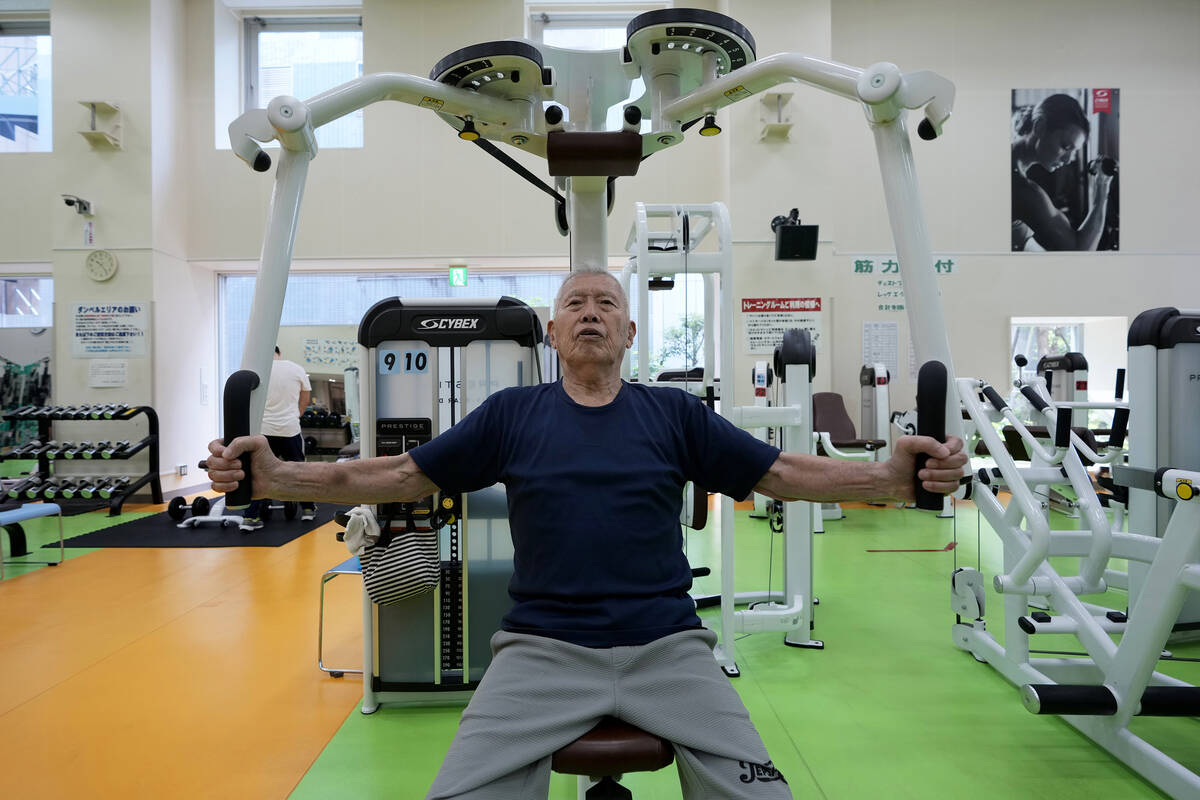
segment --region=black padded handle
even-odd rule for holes
[[[1119,448],[1123,447],[1127,431],[1128,423],[1130,412],[1130,408],[1119,408],[1115,410],[1108,443],[1108,448]]]
[[[227,445],[236,438],[250,434],[250,396],[252,391],[260,385],[259,375],[249,370],[240,370],[230,375],[225,385],[223,398],[225,425],[225,434],[222,442]],[[249,454],[243,454],[240,458],[245,477],[239,484],[238,489],[226,494],[226,507],[233,510],[247,507],[252,499],[251,458]]]
[[[917,409],[917,435],[933,437],[940,442],[946,442],[945,423],[946,398],[948,379],[945,365],[938,361],[929,361],[922,365],[918,375],[916,403]],[[925,510],[942,510],[944,503],[942,495],[925,490],[915,476],[925,465],[928,460],[928,455],[919,453],[916,457],[916,470],[914,474],[916,507]]]
[[[1007,406],[1006,402],[992,386],[988,385],[983,387],[982,391],[984,395],[991,403],[997,411],[1002,412]]]
[[[1033,386],[1022,386],[1020,390],[1023,396],[1040,412],[1046,409],[1048,405],[1032,387]]]
[[[1055,432],[1055,448],[1067,448],[1070,444],[1070,440],[1072,416],[1072,410],[1069,408],[1057,408],[1057,422]]]
[[[1123,399],[1124,385],[1125,387],[1126,369],[1124,368],[1118,368],[1116,372],[1116,379],[1114,397],[1115,400],[1119,401]]]

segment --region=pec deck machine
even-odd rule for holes
[[[516,38],[467,46],[441,59],[426,77],[396,73],[368,74],[306,100],[282,95],[263,109],[248,111],[228,126],[233,151],[257,172],[269,170],[273,160],[259,144],[275,140],[280,146],[263,248],[241,367],[225,384],[225,438],[259,431],[272,356],[280,319],[308,164],[318,154],[314,129],[381,100],[403,102],[436,113],[463,139],[472,142],[554,198],[554,223],[569,240],[571,270],[609,268],[607,221],[617,177],[636,175],[641,160],[682,143],[693,125],[701,135],[718,134],[718,110],[780,84],[800,82],[860,104],[875,142],[889,217],[906,291],[910,328],[918,360],[941,362],[954,375],[906,123],[907,110],[923,111],[917,130],[922,139],[935,140],[952,111],[955,87],[946,79],[930,71],[902,73],[896,65],[880,61],[863,69],[799,53],[782,53],[758,59],[752,34],[733,18],[703,10],[680,8],[645,12],[628,23],[626,46],[610,51],[576,52]],[[518,380],[515,364],[525,364],[520,380],[530,380],[536,357],[516,354],[490,359],[470,353],[475,344],[456,344],[457,353],[404,327],[423,315],[474,313],[458,309],[415,309],[396,299],[388,309],[374,308],[360,331],[364,405],[375,404],[363,417],[365,454],[395,452],[454,420],[444,407],[466,410],[490,391]],[[419,664],[401,665],[394,681],[442,688],[469,688],[486,662],[486,651],[469,632],[461,637],[469,654],[446,667],[432,653]],[[812,426],[791,407],[748,409],[737,422],[747,427]],[[407,383],[380,367],[388,354],[413,369],[421,348],[426,348],[426,369],[439,372]],[[368,642],[364,678],[368,701],[382,682],[377,656],[395,651],[385,642]],[[543,181],[503,152],[496,143],[545,158],[553,185]],[[727,608],[717,656],[729,674],[737,674],[732,629]],[[472,617],[485,603],[471,601],[464,588],[455,610],[473,631],[496,623]],[[947,434],[961,434],[958,400],[946,392]],[[465,381],[483,381],[462,396],[449,370],[456,362]],[[481,379],[487,363],[502,364],[506,382]],[[607,109],[623,103],[620,129],[606,129]],[[722,528],[722,550],[732,556],[732,522]],[[233,509],[250,499],[247,485],[228,501]],[[630,99],[632,81],[643,78],[645,94]],[[368,623],[364,640],[387,635],[381,622],[373,635]],[[467,521],[493,516],[462,510]],[[480,312],[502,314],[502,300]],[[754,629],[777,630],[760,616]],[[439,384],[448,379],[450,394],[437,394]],[[805,615],[811,597],[799,596]],[[721,377],[732,387],[731,367]],[[732,578],[732,561],[722,564]]]

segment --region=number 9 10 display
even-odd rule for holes
[[[423,350],[407,350],[403,351],[385,350],[379,350],[379,374],[411,373],[425,373],[428,368],[428,353]]]

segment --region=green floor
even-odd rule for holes
[[[819,600],[813,637],[825,640],[825,651],[786,648],[780,634],[756,634],[737,641],[742,676],[734,681],[774,760],[786,776],[797,798],[943,798],[976,797],[1068,800],[1072,798],[1155,798],[1163,795],[1058,718],[1033,716],[1021,706],[1017,690],[991,669],[951,644],[950,577],[954,565],[975,567],[981,540],[983,573],[990,579],[1000,560],[999,544],[987,528],[978,534],[976,510],[970,506],[953,520],[896,508],[849,509],[845,519],[826,522],[827,533],[815,537],[815,592]],[[384,708],[369,717],[354,709],[291,796],[297,800],[337,797],[418,798],[428,786],[455,731],[460,708]],[[738,513],[738,591],[762,590],[768,586],[768,564],[774,564],[774,588],[779,585],[779,537],[769,534],[766,522]],[[1192,719],[1140,719],[1134,730],[1179,760],[1200,770],[1200,729]],[[624,781],[640,799],[680,797],[674,767],[656,773],[629,775]],[[696,588],[717,591],[716,561],[705,559],[716,543],[713,532],[691,533],[688,558],[697,566],[708,563],[715,571]],[[1200,663],[1172,662],[1161,670],[1200,684]],[[575,798],[574,777],[554,775],[550,797]],[[1001,603],[989,593],[989,629],[999,631]],[[1172,646],[1175,656],[1200,657],[1200,645]],[[938,549],[940,551],[872,553],[868,549]],[[1106,604],[1124,607],[1124,597],[1115,591]],[[940,550],[958,533],[956,550]],[[1069,522],[1056,515],[1054,527],[1069,527]],[[774,559],[768,559],[768,543],[774,541]]]

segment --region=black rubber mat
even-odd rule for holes
[[[298,516],[291,521],[284,519],[281,512],[276,511],[262,529],[251,532],[242,532],[236,525],[207,523],[182,528],[164,512],[118,524],[111,527],[65,539],[65,547],[88,548],[130,548],[145,547],[160,548],[183,547],[234,547],[241,546],[276,547],[287,543],[331,521],[338,512],[345,512],[352,507],[319,504],[316,519],[302,522]],[[57,541],[42,547],[59,547]]]

